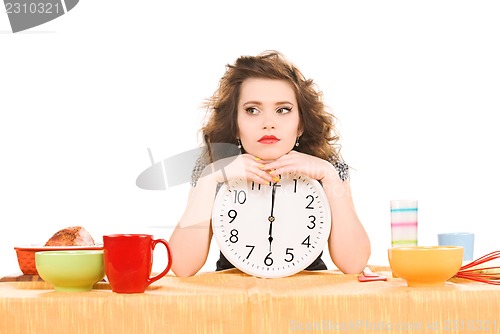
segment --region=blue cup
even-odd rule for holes
[[[463,261],[472,261],[474,252],[474,234],[466,232],[458,232],[456,233],[442,233],[438,234],[438,245],[443,246],[462,246],[464,249],[464,254]]]

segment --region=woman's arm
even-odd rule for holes
[[[329,201],[331,209],[332,223],[329,241],[329,250],[331,259],[340,270],[347,274],[353,274],[360,273],[366,266],[371,253],[371,248],[368,236],[356,213],[352,198],[349,180],[341,181],[335,168],[329,164],[333,170],[329,173],[321,180]]]
[[[211,224],[211,214],[217,186],[218,182],[216,173],[203,173],[208,175],[203,176],[198,179],[196,186],[191,188],[188,199],[187,206],[181,218],[171,236],[169,242],[173,254],[172,271],[178,276],[184,277],[195,275],[202,268],[206,261],[208,254],[212,235]]]

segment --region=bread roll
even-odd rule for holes
[[[46,242],[45,246],[94,246],[95,243],[92,237],[83,227],[79,226],[65,228],[57,232]]]

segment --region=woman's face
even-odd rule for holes
[[[238,102],[238,112],[237,116],[238,136],[246,152],[264,160],[274,160],[288,153],[294,147],[297,137],[301,135],[299,112],[295,94],[290,83],[282,80],[255,78],[250,78],[243,81],[241,87],[240,98]]]

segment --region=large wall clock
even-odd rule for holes
[[[267,185],[256,184],[245,179],[234,179],[223,184],[217,193],[212,214],[212,227],[215,239],[222,253],[235,267],[248,274],[258,277],[273,278],[290,276],[308,267],[321,253],[327,244],[331,227],[331,215],[328,199],[320,183],[316,180],[292,173],[281,175],[281,181]]]

